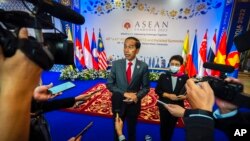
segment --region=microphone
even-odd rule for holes
[[[0,12],[0,18],[1,16],[0,21],[1,21],[5,23],[14,25],[20,27],[33,27],[34,25],[34,19],[35,21],[34,17],[30,16],[30,14],[26,12],[22,11],[5,11],[1,9]]]
[[[53,26],[49,22],[41,20],[38,19],[38,21],[35,25],[35,17],[34,17],[28,13],[23,11],[5,11],[1,9],[0,10],[0,21],[12,27],[9,28],[22,27],[39,28],[52,28]]]
[[[83,16],[71,9],[65,6],[51,0],[25,0],[33,4],[39,8],[39,11],[37,12],[46,12],[50,14],[55,17],[59,18],[59,19],[63,20],[76,24],[84,24],[85,20]]]
[[[203,67],[208,69],[217,70],[223,72],[225,72],[230,73],[234,71],[234,67],[233,67],[229,65],[218,64],[206,62],[206,63],[203,64]]]

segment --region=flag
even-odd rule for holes
[[[240,55],[236,48],[235,44],[233,42],[233,44],[228,55],[227,54],[226,64],[234,67],[235,68],[234,72],[230,73],[229,72],[227,76],[232,76],[230,77],[238,78],[238,72],[240,60]]]
[[[181,65],[179,73],[180,72],[181,72],[185,73],[185,69],[188,56],[189,50],[189,31],[187,31],[187,34],[184,40],[182,52],[183,61],[183,65]]]
[[[106,70],[108,66],[107,61],[106,52],[105,54],[104,45],[102,39],[101,33],[99,30],[98,45],[98,50],[97,48],[98,52],[98,65],[100,70]]]
[[[92,57],[90,47],[88,36],[87,30],[85,30],[84,46],[84,47],[83,51],[85,63],[87,68],[89,69],[93,69]]]
[[[75,46],[74,51],[74,59],[75,65],[78,70],[81,70],[85,68],[85,63],[83,53],[82,46],[81,29],[80,25],[74,25],[74,48]],[[78,12],[80,11],[79,2],[79,1],[74,0],[73,5],[73,7],[74,11]],[[67,39],[72,41],[72,38],[70,30],[67,33],[68,37],[69,38]]]
[[[195,34],[193,45],[192,50],[191,48],[190,52],[188,56],[187,65],[187,72],[189,77],[193,77],[197,74],[198,70],[198,52],[197,39],[197,35]]]
[[[76,68],[79,70],[81,70],[85,68],[85,63],[83,53],[82,47],[81,34],[80,26],[79,25],[75,25],[75,50],[74,57]]]
[[[187,57],[189,49],[189,31],[187,31],[187,34],[184,40],[182,52],[182,54],[184,65],[186,63],[187,59]]]
[[[219,64],[226,64],[226,49],[227,51],[226,47],[226,43],[227,37],[226,32],[224,32],[220,41],[216,55],[214,59],[214,63]],[[220,72],[218,71],[213,71],[213,74],[211,75],[216,76],[218,77],[220,74]]]
[[[208,53],[207,62],[214,62],[215,55],[216,51],[216,29],[215,31],[212,42],[211,47],[209,49]],[[206,72],[209,74],[207,75],[211,75],[213,70],[207,69],[206,68]]]
[[[93,68],[96,70],[98,70],[99,69],[98,64],[98,55],[97,51],[96,42],[94,31],[93,29],[92,39],[91,46],[91,51],[93,64]]]
[[[203,69],[203,64],[208,61],[206,60],[207,56],[206,58],[207,54],[206,56],[207,52],[207,29],[206,32],[201,43],[200,49],[199,51],[198,70],[198,77],[203,77],[204,75],[208,75],[207,74],[204,68]]]
[[[69,24],[65,24],[65,26],[67,37],[68,42],[69,41],[73,41],[72,32],[71,31],[72,29],[70,25]]]

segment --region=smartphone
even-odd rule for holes
[[[71,82],[66,82],[64,83],[63,83],[59,85],[53,87],[49,89],[48,88],[48,92],[52,94],[56,94],[63,91],[71,88],[75,86],[76,85]]]
[[[168,104],[160,100],[157,100],[157,102],[165,106],[166,105]]]
[[[91,122],[83,129],[75,136],[75,140],[76,139],[82,135],[83,135],[83,133],[89,129],[93,124],[93,121]]]

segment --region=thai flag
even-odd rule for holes
[[[207,62],[214,62],[214,60],[216,52],[216,29],[215,31],[212,42],[211,47],[209,49],[207,60]],[[214,70],[206,69],[206,73],[207,71],[208,75],[212,75],[212,71]]]

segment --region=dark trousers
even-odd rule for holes
[[[128,136],[125,138],[129,141],[136,141],[136,131],[137,119],[139,115],[140,111],[140,103],[141,105],[140,100],[138,103],[134,104],[135,103],[129,104],[123,104],[121,109],[119,113],[120,116],[124,123],[125,120],[127,124],[127,128]],[[113,114],[114,124],[115,122],[116,114],[114,108],[113,110]],[[116,130],[115,133],[115,137],[114,135],[115,141],[118,141],[118,137],[116,133]]]
[[[160,109],[160,133],[161,141],[171,141],[171,140],[178,118],[171,115],[168,111],[164,109]]]

